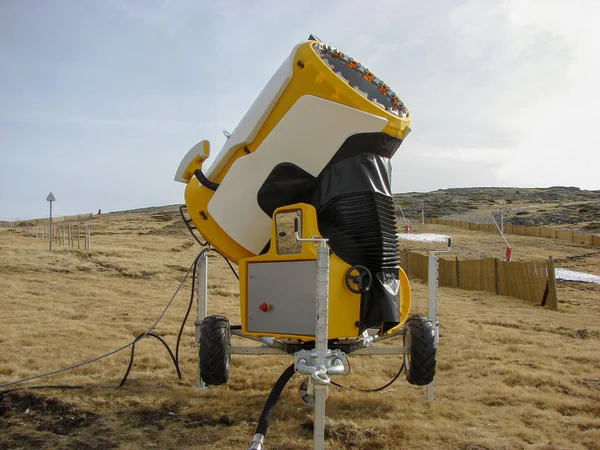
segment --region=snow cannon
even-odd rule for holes
[[[329,256],[328,342],[353,342],[369,330],[384,334],[396,333],[407,319],[410,307],[410,287],[406,276],[400,267],[395,209],[391,192],[391,159],[410,131],[410,113],[398,96],[381,78],[347,54],[312,37],[298,44],[277,70],[231,134],[209,167],[204,167],[211,151],[209,141],[201,141],[190,150],[179,165],[175,180],[186,184],[185,195],[187,221],[209,245],[239,267],[240,282],[241,335],[254,338],[270,337],[280,341],[314,346],[317,285],[317,246],[311,239],[326,239]]]

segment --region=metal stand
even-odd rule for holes
[[[198,345],[198,351],[200,347],[201,327],[204,319],[207,315],[208,283],[208,268],[207,249],[203,250],[198,258],[196,269],[196,286],[192,288],[196,288],[197,308],[197,316],[195,322],[195,339]],[[197,385],[192,387],[195,390],[204,390],[208,388],[201,378],[200,367],[200,360],[198,357],[197,378]]]
[[[328,298],[329,276],[329,250],[327,246],[327,239],[321,238],[300,238],[298,231],[298,219],[295,221],[295,236],[298,241],[305,242],[312,242],[319,246],[317,250],[316,309],[315,350],[305,350],[299,351],[294,355],[296,372],[310,376],[308,383],[308,393],[314,393],[314,434],[313,441],[315,450],[320,450],[324,449],[326,398],[327,389],[330,383],[329,375],[342,374],[346,371],[346,357],[344,353],[338,350],[332,351],[328,349]]]
[[[434,323],[435,345],[437,347],[439,340],[439,323],[437,319],[438,287],[438,258],[435,253],[445,253],[451,251],[451,239],[448,239],[448,249],[441,251],[430,251],[428,259],[428,317]],[[434,380],[426,386],[426,397],[427,401],[434,401]]]
[[[329,281],[329,251],[327,240],[319,237],[301,238],[298,232],[298,223],[295,227],[295,236],[298,241],[312,243],[318,246],[316,264],[316,312],[315,345],[314,349],[299,350],[294,353],[294,371],[308,376],[302,400],[307,404],[314,405],[314,450],[321,450],[325,449],[325,425],[327,388],[331,382],[329,376],[345,374],[349,368],[346,353],[338,348],[332,350],[328,348],[328,303]],[[378,348],[372,345],[380,341],[404,335],[407,329],[403,328],[386,336],[369,335],[366,331],[356,342],[347,343],[346,352],[358,355],[404,355],[410,350],[408,347],[386,346]],[[243,335],[241,329],[233,329],[230,334],[257,341],[261,346],[228,346],[227,350],[228,354],[255,355],[288,355],[295,351],[287,347],[287,343],[268,337],[257,338]],[[205,249],[198,257],[196,272],[197,282],[197,317],[195,323],[195,341],[201,346],[201,326],[207,314],[207,288],[208,274],[206,253],[210,249]],[[256,433],[248,449],[264,450],[264,434]],[[197,390],[208,389],[200,375],[200,365],[198,362],[198,384],[192,388]]]

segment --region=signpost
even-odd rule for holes
[[[56,200],[52,192],[50,192],[47,197],[46,200],[50,203],[49,224],[49,249],[51,252],[52,248],[52,203]]]

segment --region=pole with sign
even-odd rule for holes
[[[52,248],[52,203],[56,200],[52,192],[50,192],[47,197],[46,200],[50,203],[49,224],[49,249],[51,252]]]

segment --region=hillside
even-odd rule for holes
[[[382,386],[398,372],[400,358],[351,356],[352,372],[335,380],[348,388],[331,388],[327,404],[327,449],[373,449],[422,448],[472,450],[531,449],[544,450],[599,450],[600,434],[600,302],[600,286],[561,282],[558,287],[559,308],[556,312],[512,298],[440,287],[440,335],[435,403],[426,403],[423,388],[408,385],[403,377],[383,392],[367,393],[356,390]],[[86,223],[93,227],[91,252],[58,248],[49,254],[46,242],[8,229],[0,229],[0,384],[67,366],[105,353],[127,343],[149,328],[163,309],[199,250],[181,223],[176,206],[98,215]],[[20,386],[63,385],[80,388],[24,390],[0,394],[0,448],[84,449],[201,448],[221,449],[246,448],[272,385],[291,358],[234,355],[229,383],[200,392],[191,389],[196,382],[197,347],[194,341],[193,310],[183,332],[179,357],[183,378],[179,381],[167,353],[157,340],[146,339],[137,344],[132,370],[124,388],[117,388],[128,366],[129,349],[101,361]],[[312,449],[311,410],[301,404],[296,393],[300,381],[297,375],[288,385],[276,407],[266,441],[267,448],[293,450]],[[520,236],[515,243],[515,258],[524,260],[554,255],[563,267],[587,269],[598,266],[600,250],[553,240]],[[240,322],[238,283],[220,256],[209,256],[209,314],[225,314],[234,325]],[[456,255],[471,257],[493,255],[504,250],[496,235],[425,225],[419,231],[452,234]],[[190,279],[155,330],[174,349],[178,332],[189,303]],[[427,285],[412,279],[413,314],[427,313]]]
[[[423,193],[410,192],[394,195],[396,204],[411,222],[421,222],[421,202],[423,202],[425,217],[435,217],[483,223],[491,223],[492,214],[504,210],[505,223],[513,225],[544,226],[556,226],[573,230],[596,232],[600,229],[600,191],[588,191],[573,187],[525,188],[466,188],[446,189]]]

